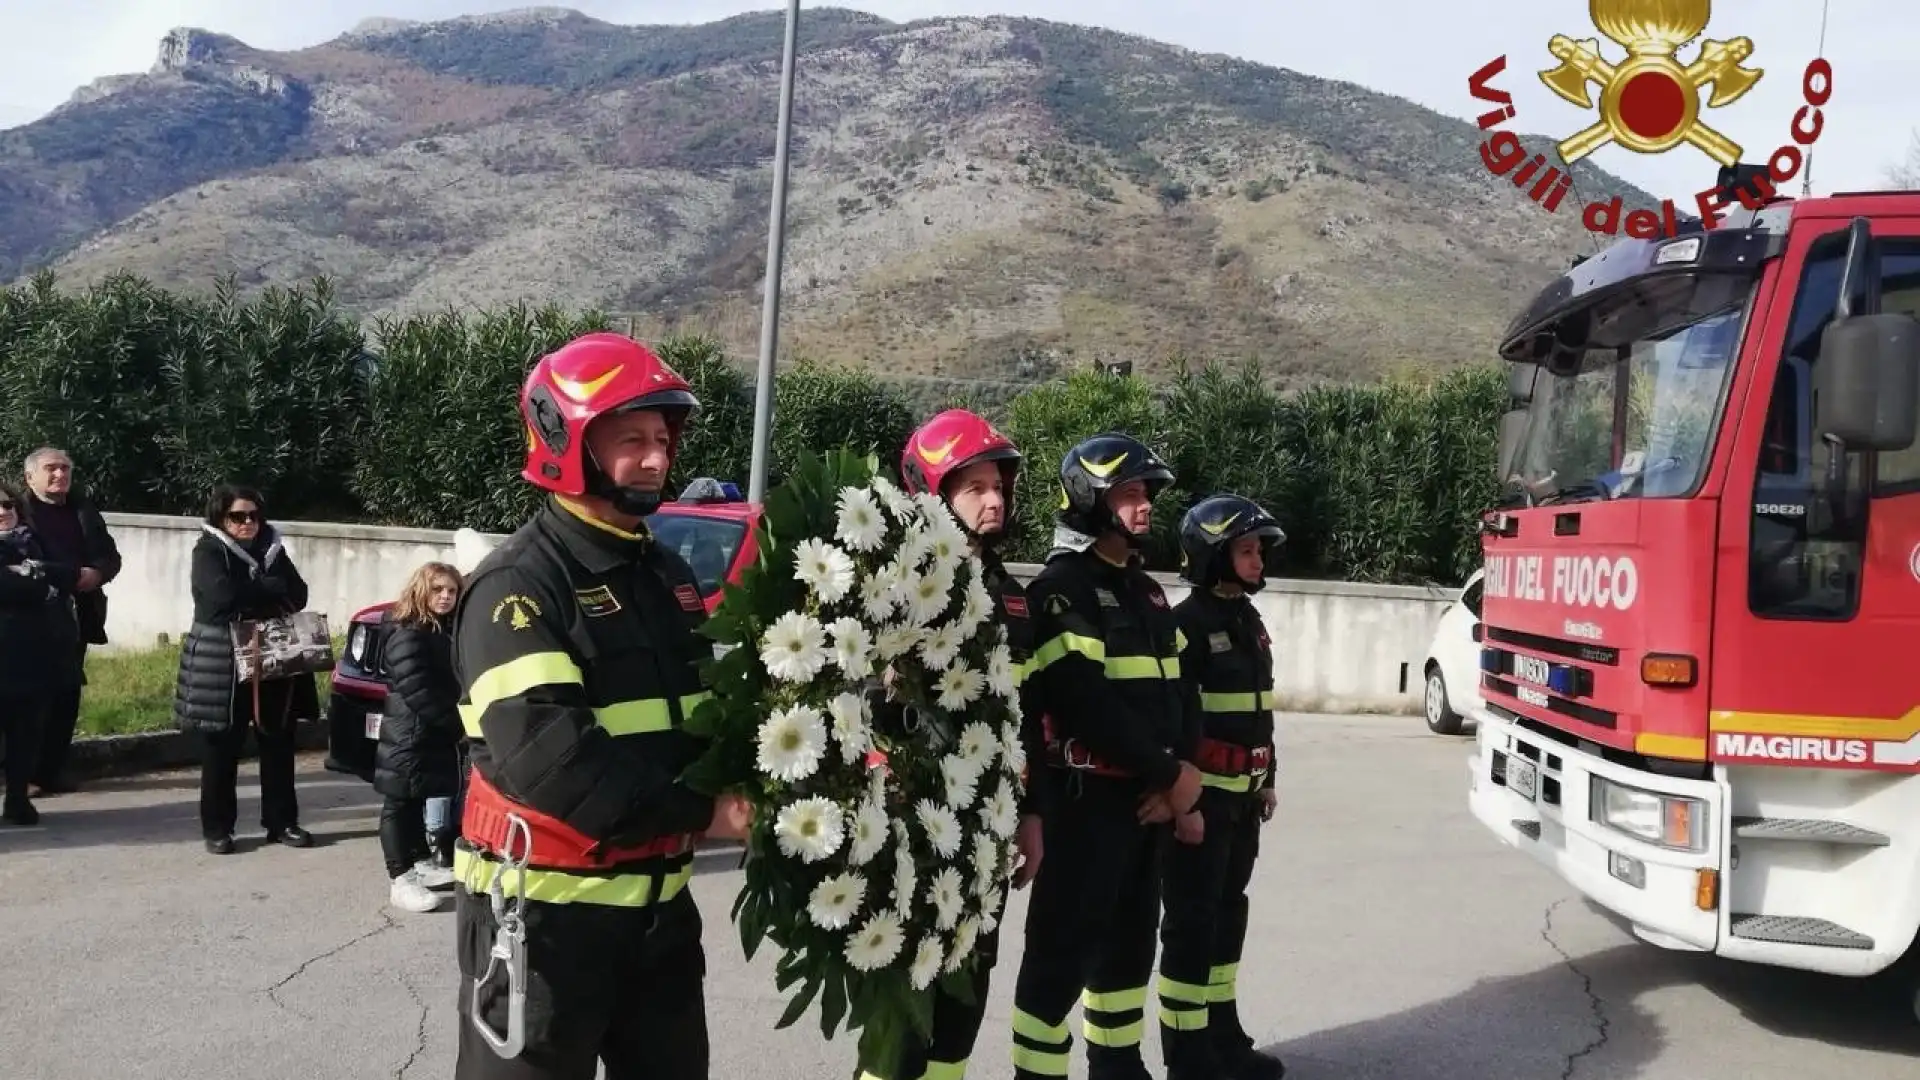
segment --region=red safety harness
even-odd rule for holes
[[[1195,765],[1203,771],[1217,776],[1237,777],[1270,770],[1272,763],[1272,753],[1269,747],[1251,748],[1237,744],[1209,738],[1201,738],[1197,749]]]
[[[520,857],[536,868],[567,870],[596,870],[623,863],[678,856],[692,850],[700,837],[697,833],[669,834],[636,846],[609,847],[584,835],[561,821],[506,798],[476,768],[471,774],[463,808],[461,826],[463,838],[478,851],[499,858]],[[530,852],[515,852],[509,838],[513,831],[510,816],[523,821],[530,835]]]

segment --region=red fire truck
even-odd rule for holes
[[[1508,844],[1531,855],[1653,945],[1859,978],[1920,963],[1920,660],[1920,447],[1915,441],[1920,371],[1920,192],[1767,200],[1667,238],[1621,240],[1555,279],[1510,325],[1500,351],[1511,367],[1511,409],[1501,421],[1502,502],[1485,515],[1481,674],[1484,699],[1470,771],[1470,807],[1478,820]]]

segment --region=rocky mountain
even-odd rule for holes
[[[1365,88],[1085,27],[1020,18],[942,18],[897,25],[856,11],[812,8],[803,14],[782,339],[792,350],[911,373],[1019,379],[1060,360],[1130,359],[1151,370],[1172,355],[1258,359],[1282,379],[1365,378],[1405,365],[1444,366],[1485,357],[1516,304],[1594,242],[1569,212],[1549,216],[1479,166],[1474,126]],[[423,25],[380,19],[315,48],[275,53],[194,28],[169,33],[150,72],[99,80],[45,119],[0,134],[0,281],[48,266],[73,283],[125,269],[177,286],[204,286],[229,273],[246,286],[329,274],[352,309],[374,316],[529,298],[633,312],[641,331],[704,327],[749,356],[756,345],[783,16],[762,12],[697,26],[616,27],[567,10],[544,8]],[[1578,196],[1648,198],[1612,176],[1582,166]]]

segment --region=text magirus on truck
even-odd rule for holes
[[[1534,856],[1649,943],[1746,961],[1858,977],[1919,967],[1920,693],[1904,654],[1920,629],[1920,448],[1914,444],[1920,377],[1920,192],[1889,192],[1804,199],[1764,198],[1672,237],[1622,240],[1551,282],[1510,325],[1500,350],[1512,367],[1512,409],[1501,422],[1501,503],[1484,516],[1483,696],[1469,800],[1476,818],[1510,845]]]

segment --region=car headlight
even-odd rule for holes
[[[1696,852],[1705,851],[1707,837],[1706,806],[1699,800],[1656,793],[1621,784],[1596,776],[1590,783],[1590,816],[1593,821],[1650,844],[1673,850]]]
[[[350,659],[356,664],[361,664],[365,655],[367,632],[363,625],[355,625],[350,631],[347,644],[347,652]]]

